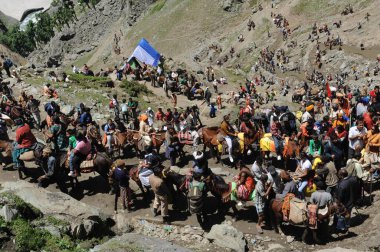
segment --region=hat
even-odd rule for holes
[[[150,111],[153,109],[150,107],[149,106],[147,110]]]
[[[121,159],[117,159],[115,162],[115,166],[121,168],[119,167],[124,167],[125,165],[125,161],[124,161]]]
[[[308,112],[313,110],[314,109],[314,105],[312,104],[306,107],[306,111],[308,111]]]
[[[204,158],[203,157],[203,153],[199,151],[195,151],[193,154],[194,159],[197,160]]]

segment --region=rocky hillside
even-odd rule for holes
[[[233,79],[236,74],[249,76],[262,48],[268,47],[273,50],[283,49],[290,60],[286,68],[295,70],[299,68],[301,73],[316,68],[312,63],[315,57],[317,37],[322,44],[327,40],[328,34],[322,33],[310,38],[314,22],[319,27],[326,24],[330,31],[330,39],[339,37],[344,44],[339,53],[337,46],[331,53],[327,50],[325,55],[322,70],[333,71],[346,71],[353,65],[349,62],[372,63],[380,48],[379,41],[378,22],[380,11],[375,0],[355,0],[339,1],[334,0],[310,1],[295,0],[281,1],[272,6],[270,1],[262,1],[262,10],[258,10],[258,0],[201,0],[197,1],[185,0],[154,0],[136,1],[113,0],[100,2],[95,9],[89,9],[80,15],[78,21],[57,34],[50,43],[31,55],[30,60],[35,63],[53,65],[87,62],[95,68],[114,65],[131,53],[139,40],[144,37],[163,54],[178,64],[186,65],[194,70],[199,70],[211,65],[215,66],[218,60],[223,62],[222,66],[216,67],[217,71]],[[273,15],[281,14],[288,20],[291,33],[284,40],[280,29],[273,22]],[[348,4],[352,6],[353,14],[340,15]],[[300,79],[300,75],[290,72],[279,77],[286,77]],[[252,31],[248,31],[247,26],[248,20],[252,20],[256,26]],[[230,48],[234,47],[235,55],[230,57]],[[238,41],[239,34],[245,38],[243,42]],[[121,40],[116,44],[114,40],[116,35]],[[364,45],[365,51],[360,50],[360,43]],[[339,28],[332,23],[342,23]],[[365,19],[368,12],[369,18]]]
[[[56,34],[49,43],[30,55],[29,60],[37,65],[44,65],[49,67],[54,66],[59,66],[63,63],[68,64],[86,56],[88,58],[87,54],[96,52],[101,47],[107,47],[111,52],[112,48],[113,33],[115,30],[120,32],[125,31],[127,27],[135,22],[140,13],[146,9],[154,0],[135,1],[115,0],[108,0],[106,1],[100,1],[95,8],[87,8],[82,10],[78,10],[78,21],[63,28],[61,32],[56,31]],[[106,60],[109,55],[101,55],[98,60]]]

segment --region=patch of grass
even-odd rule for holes
[[[31,78],[28,78],[26,81],[25,79],[26,83],[36,86],[40,86],[42,88],[44,83],[45,83],[49,82],[42,77],[35,77]]]
[[[41,249],[47,241],[46,232],[38,229],[34,229],[27,221],[19,218],[19,219],[14,220],[12,223],[12,231],[15,236],[16,249],[21,252],[25,251],[29,251],[33,250],[36,251]]]
[[[87,64],[90,59],[91,59],[95,52],[95,50],[92,50],[94,51],[88,53],[76,60],[73,64],[74,65],[80,68],[86,64]],[[65,67],[65,71],[69,73],[71,73],[71,64],[69,64]]]
[[[148,89],[145,85],[143,85],[136,81],[123,80],[121,84],[120,85],[121,88],[125,90],[125,92],[129,94],[129,96],[133,97],[137,97],[141,95],[151,95],[154,93]]]
[[[64,226],[69,225],[69,223],[63,220],[58,219],[52,216],[48,216],[46,219],[46,221],[50,224],[54,225],[55,226]]]
[[[164,6],[166,2],[166,0],[158,0],[151,9],[150,12],[150,14],[153,14],[160,11]]]
[[[47,251],[51,252],[66,251],[82,252],[86,251],[78,246],[71,240],[69,236],[65,235],[61,238],[53,236],[45,230],[33,227],[28,221],[18,218],[12,222],[11,226],[12,232],[15,237],[16,250],[20,252],[35,251]]]
[[[106,77],[102,77],[86,76],[82,74],[71,74],[69,78],[73,83],[76,87],[77,86],[87,89],[103,87],[106,87],[107,85],[112,83],[112,81],[110,78]]]

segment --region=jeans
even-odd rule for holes
[[[107,143],[109,152],[113,151],[112,150],[112,136],[110,133],[109,135],[107,134],[106,138],[107,136]]]
[[[232,138],[229,136],[225,136],[224,138],[227,144],[228,148],[229,157],[232,158]]]
[[[306,187],[308,182],[306,181],[308,180],[303,180],[305,181],[301,181],[298,187],[298,192],[302,200],[304,197],[304,192],[303,192]]]
[[[74,152],[72,151],[71,150],[69,157],[69,170],[72,172],[74,172],[74,168],[73,163]]]
[[[128,123],[128,111],[122,111],[122,117],[123,121]]]
[[[276,151],[277,154],[281,154],[282,146],[283,145],[281,140],[276,137],[273,137],[274,142]]]

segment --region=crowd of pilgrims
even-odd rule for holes
[[[378,85],[372,90],[363,89],[359,92],[353,92],[343,85],[324,96],[325,101],[321,103],[311,98],[306,94],[302,99],[303,108],[299,111],[289,111],[288,106],[274,106],[271,110],[261,111],[254,104],[254,95],[255,85],[262,85],[256,78],[237,91],[239,98],[245,99],[245,105],[241,106],[236,121],[231,122],[231,114],[224,114],[218,133],[218,142],[226,142],[228,158],[239,170],[234,178],[236,185],[236,200],[244,202],[254,198],[254,205],[258,216],[257,231],[262,234],[264,225],[269,225],[265,219],[269,211],[269,203],[273,199],[283,199],[291,196],[306,200],[322,209],[336,202],[346,209],[340,222],[340,228],[345,231],[349,227],[351,211],[363,197],[364,183],[379,179],[379,149],[380,145],[379,118],[380,91]],[[144,151],[145,155],[139,166],[139,178],[144,186],[151,188],[155,195],[153,207],[154,216],[161,214],[165,222],[169,222],[170,218],[168,209],[169,199],[172,192],[168,187],[162,172],[163,162],[165,158],[170,160],[170,166],[176,166],[176,157],[184,155],[183,145],[179,141],[177,133],[189,131],[192,138],[201,138],[197,132],[204,127],[200,119],[200,113],[197,106],[189,107],[181,111],[177,107],[164,109],[160,107],[154,112],[151,107],[143,110],[136,99],[131,98],[119,101],[117,95],[113,96],[109,104],[114,113],[114,119],[109,119],[104,125],[98,126],[92,119],[91,110],[82,103],[78,105],[73,116],[76,127],[71,127],[62,118],[59,105],[53,101],[47,102],[43,107],[47,119],[41,120],[40,101],[23,91],[17,100],[12,95],[11,89],[2,83],[0,96],[2,116],[0,123],[0,136],[2,141],[9,141],[7,121],[7,115],[13,117],[16,128],[16,135],[13,143],[12,158],[15,169],[27,173],[24,162],[19,159],[20,155],[36,147],[37,140],[31,128],[43,131],[50,148],[45,147],[42,152],[43,163],[46,171],[45,178],[53,175],[57,156],[62,151],[68,153],[69,167],[68,176],[75,178],[80,175],[80,165],[89,154],[100,150],[86,137],[88,126],[95,125],[104,132],[103,142],[108,155],[112,157],[114,153],[114,132],[139,132],[141,138],[145,138]],[[199,204],[199,199],[206,196],[211,189],[206,179],[215,176],[208,165],[208,156],[206,152],[197,150],[194,143],[192,165],[187,176],[189,191],[195,192],[189,203]],[[110,176],[117,192],[116,196],[121,195],[123,209],[133,210],[133,204],[129,182],[131,175],[128,167],[123,159],[117,159],[114,163]],[[232,153],[232,143],[241,131],[245,136],[262,132],[257,142],[259,147],[253,154],[254,163],[250,169],[240,156],[237,160]],[[149,138],[153,132],[165,132],[165,156],[160,156]],[[284,170],[286,149],[290,143],[298,150],[291,158],[294,162]],[[44,88],[45,94],[54,97],[58,93],[47,84]],[[191,208],[197,215],[203,215],[201,223],[207,223],[207,216],[203,213],[199,214],[199,205]],[[269,137],[274,146],[266,146],[261,140]],[[204,100],[212,107],[210,96]],[[12,110],[15,106],[21,110]]]

